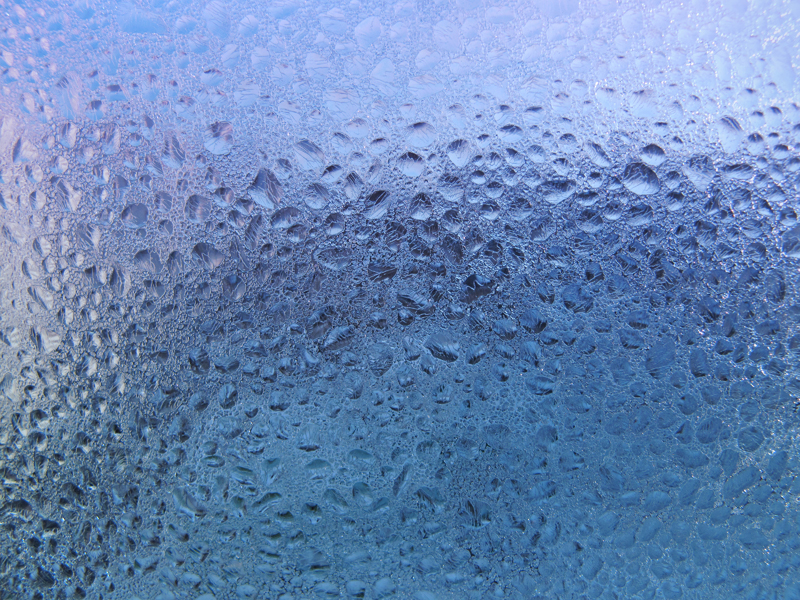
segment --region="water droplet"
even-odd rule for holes
[[[225,155],[229,153],[233,146],[233,126],[228,122],[213,122],[204,130],[204,145],[207,150],[215,155]]]
[[[622,178],[622,182],[626,189],[639,196],[646,195],[651,195],[657,193],[661,187],[657,176],[651,169],[642,163],[631,163],[625,169]]]
[[[142,228],[146,225],[148,217],[148,210],[145,205],[136,203],[126,206],[120,214],[120,220],[125,226],[131,229],[138,229]]]

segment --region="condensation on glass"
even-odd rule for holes
[[[335,599],[799,598],[800,574],[798,426],[800,306],[798,5],[779,2],[442,1],[340,2],[269,1],[0,2],[0,596],[4,599]]]

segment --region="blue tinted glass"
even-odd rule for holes
[[[665,2],[448,0],[381,2],[145,0],[0,2],[0,599],[200,600],[258,599],[473,600],[800,598],[798,399],[800,395],[800,163],[799,4],[752,0]]]

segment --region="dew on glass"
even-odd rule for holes
[[[800,74],[797,3],[749,1],[637,3],[600,0],[335,2],[208,0],[121,2],[0,0],[0,596],[15,600],[304,600],[795,599],[800,598],[800,222]]]

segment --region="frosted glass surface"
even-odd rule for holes
[[[236,1],[0,2],[0,599],[205,600],[249,599],[490,600],[800,598],[798,399],[800,395],[800,208],[799,3],[738,0],[679,2],[412,0],[394,2]]]

